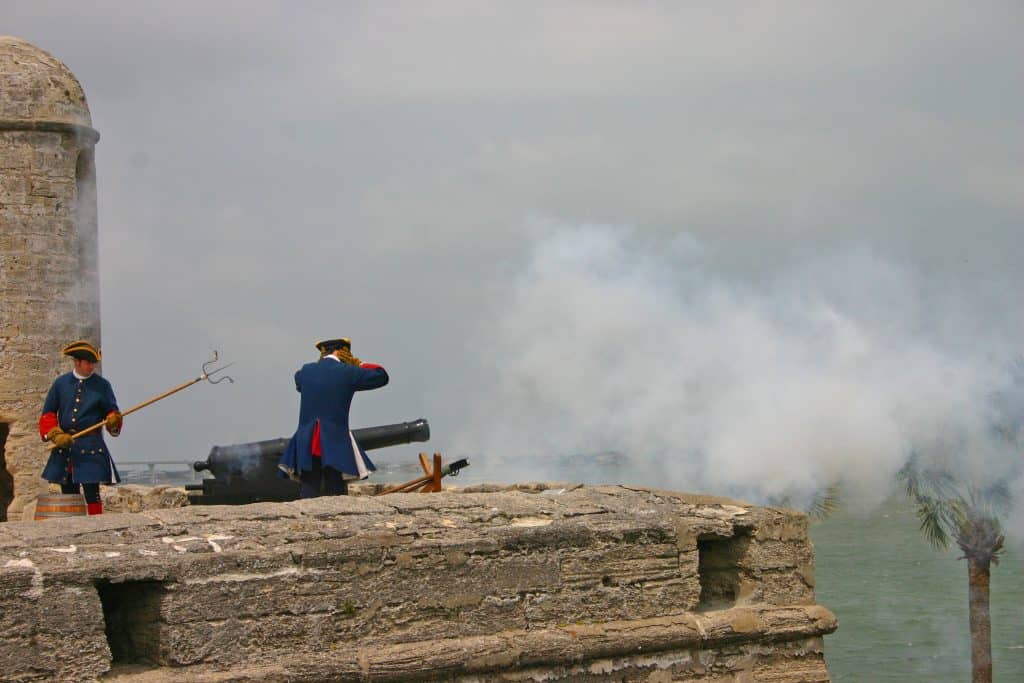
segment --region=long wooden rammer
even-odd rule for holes
[[[214,380],[209,378],[234,364],[230,363],[219,368],[208,371],[208,367],[218,361],[218,352],[214,350],[210,361],[203,364],[201,375],[145,401],[122,412],[123,417],[150,405],[199,382],[205,380],[213,384],[226,380],[233,384],[233,379],[226,375]],[[105,419],[87,428],[72,434],[72,439],[76,439],[99,429],[105,425]]]

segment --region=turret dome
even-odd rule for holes
[[[82,87],[68,67],[48,53],[19,38],[0,35],[0,129],[18,128],[47,130],[52,127],[75,128],[93,133],[90,113]]]

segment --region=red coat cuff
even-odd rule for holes
[[[366,369],[383,369],[381,365],[372,363],[365,363],[365,362],[360,365],[361,368]]]
[[[56,412],[49,412],[42,414],[39,420],[39,433],[44,440],[51,429],[58,426],[58,418]]]

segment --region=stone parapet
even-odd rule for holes
[[[813,602],[813,555],[803,515],[792,511],[624,486],[536,488],[515,490],[335,497],[275,504],[188,507],[60,521],[0,524],[0,680],[40,680],[195,681],[458,680],[614,680],[827,681],[821,637],[836,628],[833,615]]]

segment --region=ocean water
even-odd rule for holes
[[[825,639],[825,653],[832,679],[837,683],[907,681],[944,683],[970,681],[970,662],[966,564],[957,549],[945,552],[932,549],[920,532],[912,507],[904,500],[895,499],[866,517],[841,511],[826,520],[812,523],[811,536],[815,545],[817,600],[838,616],[839,629]],[[1024,549],[1020,535],[1007,539],[1005,554],[991,572],[991,609],[994,680],[1007,683],[1024,681]]]

